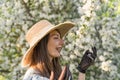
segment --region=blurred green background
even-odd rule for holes
[[[66,21],[72,21],[76,23],[76,26],[67,34],[65,38],[65,42],[66,46],[65,45],[61,52],[64,60],[61,60],[61,64],[64,66],[66,64],[70,64],[70,69],[73,74],[73,80],[77,80],[78,72],[76,69],[76,67],[81,58],[85,51],[85,50],[89,49],[93,46],[96,46],[98,51],[98,56],[95,65],[89,68],[86,74],[86,80],[119,80],[120,78],[120,1],[118,0],[0,0],[0,80],[22,80],[23,77],[25,73],[26,69],[22,68],[21,65],[21,61],[22,57],[26,51],[29,46],[27,42],[26,44],[25,37],[25,35],[28,29],[35,23],[40,20],[45,19],[49,20],[51,23],[56,24]]]

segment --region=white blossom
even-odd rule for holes
[[[77,57],[75,55],[71,54],[70,57],[72,59],[76,59]]]
[[[74,71],[75,67],[76,68],[74,64],[70,64],[70,67],[69,67],[71,71]]]
[[[24,0],[25,3],[29,2],[27,1],[29,0]]]
[[[99,57],[100,62],[101,61],[105,61],[105,57],[102,55],[100,56]]]
[[[101,66],[99,67],[103,70],[106,71],[110,71],[111,69],[111,62],[113,62],[109,60],[109,61],[102,62]]]

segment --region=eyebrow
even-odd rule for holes
[[[59,36],[59,34],[53,34],[50,36],[55,36],[53,35],[58,36]]]
[[[61,35],[59,34],[54,33],[50,36],[57,36],[61,38]]]

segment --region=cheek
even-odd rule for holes
[[[48,45],[48,52],[51,53],[52,52],[54,48],[53,47],[55,46],[51,45]]]
[[[53,44],[52,46],[48,46],[48,48],[49,56],[54,57],[56,52],[55,53],[55,48],[53,48]]]
[[[47,46],[49,54],[50,53],[51,54],[55,49],[55,44],[51,41],[49,41]]]
[[[47,44],[49,55],[52,57],[58,57],[60,55],[56,49],[56,44],[58,44],[54,42],[52,43],[48,43],[48,46]]]

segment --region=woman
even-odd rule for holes
[[[30,28],[26,35],[26,39],[30,46],[30,47],[27,51],[23,57],[22,61],[22,65],[23,67],[27,67],[28,69],[25,75],[23,80],[71,80],[71,74],[68,68],[68,67],[65,66],[62,71],[62,69],[60,63],[59,64],[60,52],[61,51],[63,44],[64,46],[64,41],[62,39],[65,35],[74,25],[75,24],[71,22],[67,22],[61,23],[55,26],[50,23],[49,21],[45,20],[41,20]],[[85,72],[89,66],[93,63],[96,57],[96,48],[91,48],[93,49],[93,53],[88,51],[86,51],[77,69],[80,71],[79,78],[80,80],[84,80],[85,78]],[[88,55],[89,53],[89,57]]]

